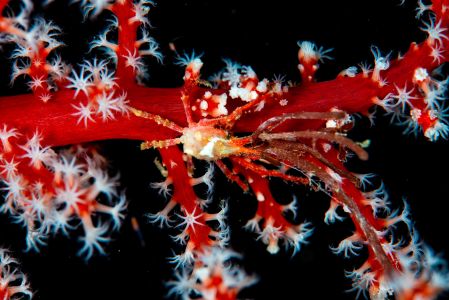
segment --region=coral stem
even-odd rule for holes
[[[77,123],[77,118],[73,115],[74,93],[71,89],[54,93],[54,99],[45,105],[35,100],[31,94],[0,97],[0,123],[20,127],[25,132],[32,132],[37,128],[44,133],[46,143],[55,146],[110,139],[152,140],[159,139],[165,139],[175,137],[174,132],[155,123],[132,115],[121,117],[105,122],[98,121],[90,123],[87,127]],[[369,94],[374,95],[376,89],[370,90],[356,87],[359,85],[354,80],[332,81],[318,83],[305,87],[291,88],[288,95],[289,105],[285,106],[275,104],[268,110],[253,113],[251,118],[242,118],[237,123],[235,129],[240,132],[250,132],[255,130],[262,122],[271,117],[285,113],[299,111],[327,111],[334,107],[350,112],[366,111],[372,105],[372,101],[363,101],[363,99],[370,99]],[[128,98],[136,108],[159,115],[181,125],[185,125],[184,109],[180,100],[181,88],[152,88],[137,87],[128,90]],[[348,86],[348,93],[335,95],[336,85],[341,88],[341,84]],[[326,91],[331,92],[326,95]]]

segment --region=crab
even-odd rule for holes
[[[217,118],[203,118],[197,122],[193,121],[191,114],[186,108],[188,127],[183,127],[158,115],[153,114],[131,107],[130,111],[136,116],[151,120],[180,134],[180,136],[172,139],[150,141],[146,141],[141,144],[141,150],[153,148],[164,148],[182,144],[184,153],[197,159],[215,163],[229,179],[237,183],[246,191],[247,186],[234,171],[229,170],[223,159],[230,159],[232,163],[253,171],[263,177],[278,177],[287,181],[303,184],[309,184],[311,176],[316,176],[323,182],[330,186],[336,186],[339,176],[343,176],[355,182],[358,180],[356,176],[340,167],[326,158],[325,152],[329,151],[331,146],[329,143],[334,143],[352,151],[362,160],[366,160],[368,156],[366,151],[358,144],[339,132],[340,124],[346,123],[349,117],[346,113],[337,110],[329,112],[305,112],[287,113],[270,118],[264,122],[251,134],[241,137],[235,136],[231,129],[242,115],[250,111],[254,104],[237,108],[229,115]],[[322,129],[281,132],[272,132],[281,124],[291,120],[320,120],[326,123],[326,128]],[[285,168],[277,170],[266,168],[264,164],[296,169],[306,176],[289,175],[285,172]],[[315,149],[319,140],[323,150]],[[307,139],[312,142],[301,142]]]

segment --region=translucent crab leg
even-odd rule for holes
[[[296,156],[292,156],[290,151],[280,148],[271,148],[266,152],[272,155],[280,160],[285,162],[288,167],[293,168],[298,171],[305,175],[309,181],[313,183],[312,176],[316,176],[319,180],[326,184],[327,187],[331,189],[339,189],[339,184],[337,180],[322,167],[324,167],[310,161],[302,157]],[[327,191],[323,189],[323,192],[328,193]]]
[[[145,111],[140,110],[133,107],[131,107],[130,110],[135,116],[142,118],[151,120],[158,124],[177,132],[182,133],[184,128],[175,123],[158,115],[149,113]]]
[[[178,138],[174,138],[176,139],[171,139],[156,141],[146,141],[142,143],[141,142],[140,148],[141,150],[145,150],[153,148],[166,148],[172,146],[177,145],[181,143],[181,140]]]
[[[273,177],[277,177],[288,181],[293,182],[300,184],[309,184],[309,179],[307,178],[300,177],[296,176],[288,175],[279,171],[273,170],[268,170],[264,167],[256,164],[243,158],[237,157],[233,157],[231,160],[236,163],[243,167],[251,170],[257,173],[262,177],[271,176]]]
[[[240,179],[237,174],[236,174],[227,167],[221,160],[219,160],[215,161],[216,166],[217,165],[227,178],[234,182],[241,187],[243,191],[247,192],[249,188],[247,184]]]
[[[299,156],[303,153],[307,153],[319,161],[326,166],[330,168],[337,173],[349,179],[353,182],[359,182],[358,178],[351,173],[345,170],[341,169],[337,167],[331,162],[327,159],[318,151],[313,148],[301,143],[282,140],[274,140],[270,141],[268,147],[263,151],[268,151],[273,148],[280,149],[284,149],[293,155]]]
[[[256,106],[266,98],[262,97],[259,97],[258,99],[248,103],[239,107],[238,107],[228,115],[223,117],[212,119],[202,119],[199,123],[200,125],[205,126],[211,125],[214,126],[222,126],[226,128],[231,128],[234,126],[235,122],[239,120],[245,112]]]
[[[277,116],[271,118],[262,123],[252,135],[253,139],[257,138],[262,132],[267,132],[271,131],[275,128],[280,125],[284,122],[288,120],[310,119],[319,120],[337,120],[342,119],[346,117],[346,113],[342,112],[301,112],[297,113],[290,113]]]
[[[344,136],[338,134],[326,132],[318,131],[309,131],[304,131],[287,132],[279,133],[261,133],[259,136],[260,139],[265,141],[278,140],[295,140],[299,138],[321,139],[330,141],[335,142],[346,147],[351,150],[362,160],[368,160],[368,153],[360,146],[350,139]]]

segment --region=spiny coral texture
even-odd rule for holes
[[[170,288],[169,296],[176,295],[186,298],[190,295],[204,299],[235,299],[239,291],[249,285],[253,284],[257,280],[255,277],[249,276],[233,262],[241,258],[238,254],[227,249],[222,249],[214,247],[206,250],[197,257],[197,263],[199,265],[191,270],[186,268],[176,272],[174,280],[167,282],[167,284]]]
[[[200,199],[193,187],[204,183],[210,193],[213,189],[211,177],[215,165],[244,191],[252,191],[258,202],[257,211],[244,227],[254,232],[270,253],[278,253],[282,245],[296,254],[314,231],[309,221],[298,222],[296,200],[286,205],[279,204],[270,192],[269,179],[274,177],[322,191],[331,197],[330,207],[324,218],[327,224],[341,220],[340,209],[349,215],[355,226],[354,233],[331,250],[346,257],[357,255],[365,247],[368,254],[365,262],[356,269],[347,273],[357,294],[366,293],[373,299],[385,299],[393,295],[398,299],[433,299],[448,286],[449,279],[444,262],[422,242],[415,229],[406,203],[399,209],[393,209],[382,186],[373,190],[368,190],[370,175],[352,174],[343,164],[352,154],[365,161],[368,157],[362,146],[347,137],[346,133],[353,125],[352,113],[359,113],[372,117],[368,110],[375,105],[384,109],[394,122],[406,125],[406,132],[422,132],[431,141],[449,136],[444,100],[447,82],[439,74],[437,67],[448,60],[449,39],[446,34],[449,18],[448,1],[437,0],[426,6],[420,1],[418,17],[427,18],[422,29],[429,35],[421,44],[412,44],[408,52],[394,60],[373,46],[374,66],[351,67],[341,72],[335,80],[321,83],[314,82],[318,63],[330,58],[329,51],[307,41],[299,41],[298,67],[302,80],[300,86],[283,82],[282,78],[260,79],[252,68],[226,60],[226,68],[208,81],[201,78],[202,60],[196,55],[179,55],[178,64],[185,67],[184,84],[181,88],[169,89],[144,88],[138,84],[147,75],[142,56],[148,55],[159,61],[163,60],[156,42],[150,36],[147,14],[154,3],[150,1],[80,1],[86,16],[98,17],[108,10],[110,23],[104,32],[92,41],[90,51],[103,50],[104,58],[82,61],[77,68],[65,64],[54,51],[63,44],[57,40],[59,28],[50,21],[28,18],[34,6],[29,0],[23,1],[19,12],[14,15],[6,7],[8,1],[0,0],[0,42],[15,44],[12,80],[22,75],[29,78],[29,87],[33,94],[4,97],[0,102],[1,174],[6,198],[2,207],[14,220],[27,228],[27,245],[30,250],[44,244],[48,235],[57,232],[67,233],[79,225],[83,230],[81,255],[89,259],[95,250],[102,253],[111,231],[119,228],[126,204],[124,195],[117,191],[117,178],[106,173],[106,162],[94,149],[77,146],[56,150],[49,147],[112,138],[129,138],[143,141],[141,149],[157,148],[163,160],[155,162],[165,180],[151,184],[170,200],[160,212],[147,215],[150,222],[161,226],[175,226],[181,232],[173,238],[186,249],[170,258],[177,269],[175,279],[169,282],[169,294],[183,298],[236,299],[238,291],[255,281],[228,261],[235,255],[227,249],[231,232],[226,222],[227,206],[225,199],[217,207],[209,193],[207,199]],[[203,176],[193,177],[196,159],[210,162],[210,167]],[[235,136],[239,132],[252,132],[243,136]],[[22,118],[26,115],[39,117]]]
[[[109,231],[120,228],[122,213],[126,207],[125,196],[117,193],[118,177],[111,177],[104,171],[106,160],[93,149],[76,146],[56,152],[50,148],[41,146],[42,138],[38,132],[29,137],[23,136],[14,129],[4,127],[0,130],[0,137],[3,148],[0,166],[4,186],[2,189],[6,192],[5,201],[1,207],[2,212],[11,214],[13,221],[27,228],[27,248],[38,250],[39,246],[44,245],[48,235],[52,233],[61,232],[68,235],[69,231],[81,225],[84,231],[83,246],[79,253],[85,255],[87,259],[91,257],[94,249],[102,252],[102,243],[109,241]],[[98,219],[93,216],[99,213],[108,215],[108,218]]]
[[[13,258],[9,255],[8,251],[4,249],[0,249],[0,299],[30,299],[33,295],[31,291],[25,275],[18,270],[19,263]]]

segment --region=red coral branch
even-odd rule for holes
[[[383,105],[378,99],[383,99],[388,95],[397,93],[395,86],[400,87],[412,83],[415,70],[419,68],[431,70],[449,59],[447,53],[438,63],[429,55],[430,51],[427,41],[418,45],[412,45],[410,50],[405,54],[401,60],[394,60],[390,62],[390,68],[380,74],[391,84],[382,87],[375,81],[361,74],[354,77],[340,77],[330,81],[316,83],[304,86],[291,87],[284,97],[289,100],[287,106],[282,106],[277,103],[268,104],[269,108],[251,114],[251,118],[243,118],[236,123],[235,132],[250,132],[255,130],[260,123],[271,117],[285,113],[301,111],[328,111],[334,107],[347,112],[367,114],[369,109],[376,103]],[[77,118],[74,114],[73,105],[76,104],[73,90],[65,90],[53,94],[53,100],[45,106],[34,100],[33,95],[4,96],[0,98],[0,108],[2,112],[0,119],[0,123],[14,126],[18,125],[25,130],[33,131],[38,127],[44,134],[46,141],[49,145],[62,145],[109,139],[124,139],[147,140],[166,139],[174,136],[171,132],[153,123],[131,116],[117,116],[115,120],[103,122],[97,117],[97,121],[84,128],[77,123]],[[127,97],[135,108],[160,115],[182,125],[186,124],[184,112],[180,99],[181,89],[177,88],[172,89],[150,88],[135,85],[127,90]],[[199,96],[209,91],[213,94],[219,94],[222,90],[215,91],[207,88],[200,88],[195,96]],[[25,111],[28,116],[26,119],[22,118]],[[73,133],[67,136],[67,132]]]
[[[186,245],[185,252],[171,259],[183,272],[174,288],[176,293],[188,298],[192,292],[201,293],[212,291],[220,298],[235,298],[240,285],[223,285],[226,269],[214,257],[216,248],[226,245],[230,232],[224,222],[226,204],[215,214],[207,213],[207,202],[197,196],[192,186],[203,183],[211,187],[209,171],[200,178],[193,178],[193,159],[215,162],[227,177],[246,190],[249,186],[258,200],[258,209],[247,227],[256,231],[271,253],[279,252],[279,241],[298,250],[312,231],[308,223],[294,225],[283,214],[289,209],[296,213],[295,205],[282,206],[271,195],[268,178],[275,177],[295,183],[309,184],[332,195],[332,203],[325,220],[340,219],[334,210],[340,205],[350,215],[356,231],[334,248],[334,252],[355,255],[366,244],[369,256],[363,266],[347,274],[358,292],[368,290],[373,299],[385,298],[394,292],[399,299],[431,299],[448,286],[443,279],[448,277],[434,263],[434,253],[421,245],[409,216],[406,203],[402,212],[392,212],[380,190],[362,193],[360,180],[345,168],[343,162],[351,151],[364,161],[368,155],[362,147],[345,136],[352,122],[348,114],[370,115],[370,109],[377,104],[411,132],[422,131],[431,141],[449,136],[449,126],[443,100],[447,81],[437,79],[436,68],[449,59],[449,39],[445,32],[449,25],[448,1],[436,1],[418,11],[432,10],[433,14],[423,28],[428,36],[421,44],[412,44],[405,54],[394,60],[373,47],[374,69],[362,65],[360,74],[355,67],[342,71],[333,81],[314,82],[319,62],[328,58],[329,51],[306,41],[299,42],[298,67],[302,80],[301,85],[285,85],[279,80],[260,79],[251,68],[226,61],[226,69],[218,77],[215,88],[201,77],[200,70],[203,64],[199,57],[186,55],[179,58],[179,64],[186,67],[183,87],[170,89],[146,88],[137,84],[145,74],[141,56],[149,55],[161,60],[157,45],[148,34],[148,21],[145,16],[153,3],[142,0],[97,3],[81,2],[87,12],[96,15],[104,9],[110,10],[116,18],[104,33],[92,43],[91,48],[103,47],[113,64],[114,72],[106,60],[85,61],[69,75],[69,68],[59,60],[47,61],[48,54],[59,45],[55,39],[57,28],[40,20],[32,27],[22,19],[0,15],[0,41],[15,43],[19,48],[12,57],[25,59],[15,65],[13,77],[28,76],[33,94],[0,97],[0,124],[5,124],[0,134],[2,144],[3,182],[7,185],[6,210],[20,216],[32,231],[44,236],[55,227],[59,230],[61,219],[54,217],[59,214],[66,218],[62,227],[68,227],[68,219],[79,218],[85,232],[83,252],[89,259],[94,249],[102,251],[100,243],[106,241],[107,224],[94,224],[95,212],[110,214],[117,228],[125,202],[111,203],[111,194],[118,195],[105,175],[98,170],[95,156],[83,152],[56,154],[46,146],[61,146],[108,139],[130,139],[143,141],[141,149],[156,148],[161,152],[163,165],[157,164],[166,181],[152,185],[168,196],[171,184],[173,194],[163,211],[149,216],[150,221],[168,225],[172,222],[169,215],[179,204],[181,213],[175,213],[182,231],[174,240]],[[407,241],[396,238],[394,229],[397,222],[407,226]],[[80,163],[72,175],[68,162],[68,158]],[[95,200],[100,193],[106,194],[109,206]],[[109,41],[111,31],[117,31],[117,42]],[[18,128],[25,138],[21,140],[11,128]],[[31,4],[26,0],[23,12],[31,11]],[[12,162],[17,155],[21,159],[19,168]],[[29,243],[40,243],[40,237],[31,237]],[[44,212],[39,211],[34,201],[45,207]],[[4,9],[6,2],[1,1],[0,10]],[[250,133],[242,138],[237,133]],[[178,147],[182,143],[183,153]]]

